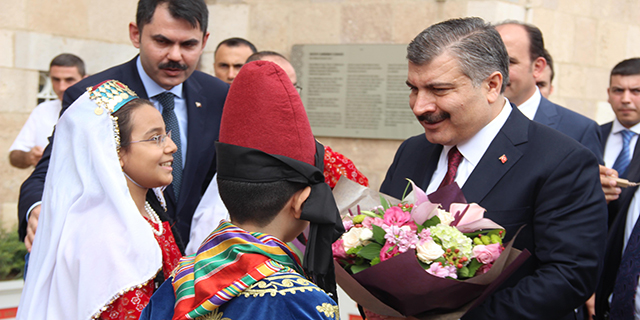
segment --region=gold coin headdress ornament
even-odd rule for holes
[[[118,118],[112,115],[129,102],[139,98],[135,93],[124,84],[116,80],[107,80],[95,86],[86,88],[90,95],[90,98],[97,106],[94,112],[96,115],[101,116],[106,111],[113,122],[114,134],[114,138],[116,142],[116,148],[118,152],[120,149],[120,137],[118,124],[117,122]]]

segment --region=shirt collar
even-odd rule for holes
[[[537,86],[536,85],[536,90],[532,96],[527,100],[525,102],[518,106],[518,108],[525,116],[531,120],[533,120],[537,111],[539,105],[542,97],[540,92]]]
[[[509,100],[505,97],[505,103],[501,111],[497,116],[470,139],[456,146],[465,159],[470,162],[473,166],[477,165],[489,146],[506,122],[512,110]]]
[[[636,134],[640,134],[640,123],[638,123],[630,128],[625,127],[619,122],[617,118],[615,118],[612,125],[611,134],[616,134],[624,130],[628,130]]]
[[[147,75],[141,63],[139,55],[136,62],[138,73],[149,98],[152,98],[161,93],[168,91],[180,98],[182,98],[182,92],[183,82],[175,86],[169,90],[166,90],[159,85],[152,79]]]

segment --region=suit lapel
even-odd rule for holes
[[[126,85],[132,90],[141,98],[145,99],[149,99],[148,95],[140,77],[137,67],[136,62],[139,56],[137,56],[127,63],[127,68],[123,71],[126,73],[123,79],[127,79]]]
[[[442,145],[431,145],[432,147],[426,149],[424,155],[423,153],[422,157],[427,165],[421,166],[417,166],[415,175],[410,175],[408,176],[423,177],[422,181],[413,181],[416,183],[424,190],[428,188],[433,174],[436,170],[443,147]]]
[[[611,132],[613,124],[613,122],[609,122],[600,126],[601,136],[601,144],[603,148],[603,155],[604,153],[604,149],[606,148],[606,144],[608,140],[608,138]]]
[[[541,96],[541,100],[535,115],[534,117],[534,121],[541,123],[550,127],[556,129],[559,123],[559,115],[554,105],[545,98]]]
[[[517,146],[528,142],[528,129],[530,121],[514,106],[510,115],[503,127],[498,133],[481,159],[463,186],[462,190],[468,202],[473,202],[480,203],[486,196],[496,185],[500,180],[518,161],[522,156],[522,152]]]
[[[182,176],[183,178],[180,193],[182,195],[177,205],[176,212],[180,212],[187,198],[186,194],[190,194],[193,184],[190,178],[195,176],[195,171],[198,167],[198,160],[201,158],[196,156],[199,151],[205,149],[204,142],[199,138],[199,134],[204,131],[205,115],[202,109],[207,107],[207,101],[203,95],[198,94],[202,89],[201,85],[191,76],[184,83],[183,89],[186,104],[188,121],[187,138],[187,154]]]

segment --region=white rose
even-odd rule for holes
[[[441,221],[441,224],[448,226],[454,221],[454,217],[453,214],[442,209],[438,208],[437,211],[438,209],[437,215]]]
[[[373,237],[373,233],[370,229],[366,228],[361,228],[363,229],[360,234],[359,239],[359,240],[363,242],[369,240],[371,240]]]
[[[434,260],[440,257],[444,254],[444,250],[436,243],[432,240],[428,240],[416,246],[417,256],[422,262],[426,263],[430,263]]]
[[[358,246],[361,245],[360,236],[364,228],[353,227],[346,233],[342,236],[343,242],[344,250],[347,251],[350,249]]]

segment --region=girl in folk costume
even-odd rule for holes
[[[177,264],[181,255],[169,223],[164,220],[162,207],[153,208],[145,199],[148,189],[153,188],[162,204],[163,200],[160,188],[171,183],[173,154],[177,149],[165,127],[162,117],[150,102],[139,98],[122,83],[110,79],[90,89],[70,106],[59,119],[56,129],[50,167],[46,180],[38,231],[35,238],[25,285],[17,315],[17,319],[137,319],[159,282],[168,277]]]

